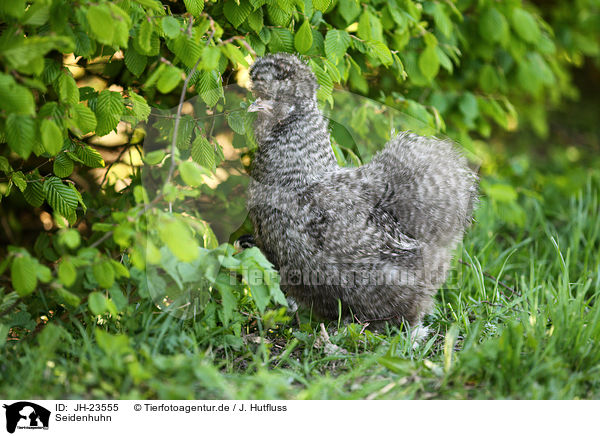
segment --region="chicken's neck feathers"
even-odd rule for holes
[[[256,132],[259,145],[254,157],[251,175],[255,180],[263,184],[285,186],[289,188],[300,188],[321,178],[324,172],[335,171],[339,168],[331,147],[327,120],[322,115],[315,102],[310,102],[300,107],[296,108],[287,121],[279,123],[271,121],[270,126],[267,120],[263,120],[263,127],[258,119]]]

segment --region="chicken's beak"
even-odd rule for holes
[[[269,100],[264,100],[260,98],[258,98],[248,107],[247,111],[250,112],[264,112],[271,113],[273,109],[273,102]]]

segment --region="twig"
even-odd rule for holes
[[[98,246],[108,239],[113,235],[114,231],[110,231],[106,233],[100,238],[96,241],[90,245],[90,248],[94,248]]]
[[[208,37],[206,45],[208,46],[213,38],[216,32],[215,22],[213,18],[209,15],[207,13],[203,13],[202,16],[203,16],[209,20],[209,26],[210,24],[211,31]]]
[[[245,37],[246,36],[237,35],[220,42],[219,45],[225,45],[234,41],[234,40],[238,40],[248,51],[256,59],[257,55],[253,48],[246,42]]]
[[[177,140],[178,130],[181,118],[181,114],[189,82],[191,78],[195,72],[202,58],[200,57],[185,78],[177,109],[177,111],[175,119],[173,136],[171,146],[171,160],[168,174],[164,184],[165,187],[171,180],[176,167],[175,154]]]
[[[190,17],[190,19],[188,23],[187,29],[187,33],[190,38],[192,37],[192,30],[194,21],[193,17]]]
[[[123,148],[117,157],[113,162],[112,161],[106,170],[106,171],[100,184],[100,187],[102,187],[107,178],[107,176],[109,172],[113,165],[119,161],[125,152],[125,151],[129,149],[128,145],[124,145]]]
[[[158,195],[139,212],[135,217],[138,218],[149,209],[159,202],[164,196],[164,188],[172,179],[176,167],[175,154],[177,141],[178,129],[180,123],[182,110],[189,83],[199,64],[202,58],[200,57],[185,78],[180,96],[179,102],[175,119],[174,128],[171,146],[171,160],[167,177],[163,186],[162,193]],[[95,248],[111,237],[115,232],[111,230],[105,234],[99,239],[89,246]],[[214,22],[212,25],[214,29]]]

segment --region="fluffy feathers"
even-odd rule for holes
[[[476,177],[469,169],[465,160],[450,142],[404,133],[391,140],[369,163],[358,168],[339,168],[332,152],[327,123],[317,106],[316,94],[317,82],[310,68],[293,55],[277,54],[264,57],[255,62],[249,71],[257,101],[250,109],[258,112],[254,133],[260,145],[254,157],[248,194],[248,206],[258,246],[282,274],[282,287],[287,294],[324,317],[337,318],[340,301],[343,312],[350,312],[362,321],[388,321],[416,326],[431,307],[433,294],[445,280],[452,253],[470,221],[476,194]]]

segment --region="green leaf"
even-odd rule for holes
[[[221,52],[218,47],[212,46],[208,46],[203,50],[202,55],[202,69],[209,71],[215,70],[218,68],[220,56],[221,56]]]
[[[95,262],[92,268],[93,275],[96,280],[101,288],[109,289],[114,283],[115,279],[115,273],[113,268],[110,262],[106,260],[102,260],[104,261]]]
[[[69,74],[63,72],[63,73],[59,75],[57,83],[58,85],[58,91],[59,97],[61,102],[68,104],[75,105],[79,103],[79,90],[75,81],[73,77]]]
[[[210,107],[214,106],[218,101],[222,95],[221,81],[217,79],[217,73],[214,71],[203,71],[199,73],[197,85],[198,92],[204,102]]]
[[[78,200],[79,205],[82,207],[84,213],[88,212],[87,211],[87,207],[82,197],[80,192],[77,190],[73,184],[68,184],[69,187],[73,192],[76,196]]]
[[[333,82],[338,83],[341,81],[341,76],[337,66],[329,60],[325,58],[323,61],[325,68],[327,72],[330,76]]]
[[[95,107],[95,112],[97,121],[96,134],[99,136],[103,136],[109,133],[117,127],[124,109],[123,99],[120,93],[111,91],[104,89],[98,96]]]
[[[441,3],[434,3],[434,8],[433,16],[436,27],[445,37],[450,38],[453,28],[452,23],[450,19],[446,13],[444,5]]]
[[[249,15],[252,10],[251,6],[247,0],[240,0],[238,5],[235,0],[229,0],[224,4],[223,9],[224,14],[228,21],[236,28],[240,26],[246,19]]]
[[[168,247],[173,254],[182,262],[190,262],[196,259],[199,254],[199,247],[197,242],[194,238],[188,226],[178,219],[164,216],[158,229],[160,238]]]
[[[130,90],[129,93],[129,98],[131,102],[133,115],[133,120],[131,120],[132,124],[135,125],[141,121],[147,121],[148,118],[151,112],[151,109],[144,97],[141,96]]]
[[[48,21],[50,9],[51,4],[35,3],[28,8],[23,20],[23,24],[37,27],[43,25]]]
[[[378,58],[384,65],[389,66],[393,64],[394,60],[392,54],[387,46],[383,43],[379,41],[368,41],[367,46],[372,57]]]
[[[74,284],[77,276],[77,272],[75,267],[69,257],[64,257],[61,261],[58,266],[58,277],[61,283],[67,287],[69,287]]]
[[[26,9],[25,0],[12,0],[10,1],[6,1],[0,2],[0,12],[2,13],[18,19],[24,16]]]
[[[511,185],[505,184],[494,184],[482,183],[482,188],[487,195],[494,200],[500,202],[504,203],[508,203],[515,202],[518,197],[516,190]]]
[[[65,106],[54,101],[43,104],[38,113],[38,119],[50,119],[54,121],[62,130],[65,126],[64,122],[67,115],[65,111]]]
[[[78,199],[77,197],[70,188],[62,183],[61,179],[51,176],[46,179],[44,185],[44,193],[49,205],[57,212],[64,217],[68,219],[74,214],[78,204]]]
[[[88,299],[88,306],[93,315],[100,315],[105,313],[108,309],[107,300],[103,293],[95,291],[89,294]]]
[[[294,39],[292,33],[288,29],[280,28],[272,28],[271,31],[271,38],[269,42],[269,47],[271,52],[280,52],[282,51],[290,53],[294,51]]]
[[[114,286],[109,289],[110,300],[114,302],[118,311],[123,311],[127,306],[129,302],[127,297],[124,294],[119,287]]]
[[[235,69],[240,65],[245,66],[243,67],[248,67],[248,64],[242,53],[236,45],[230,43],[223,46],[222,45],[222,49],[227,57],[232,63]]]
[[[172,66],[168,66],[162,73],[159,78],[156,85],[157,88],[161,93],[166,94],[170,93],[179,83],[182,79],[182,70],[176,67]]]
[[[93,35],[100,43],[108,45],[113,45],[114,35],[116,31],[115,24],[115,20],[112,16],[110,7],[105,4],[101,4],[97,5],[89,6],[87,13],[87,20],[90,26]]]
[[[149,56],[155,56],[159,54],[161,45],[159,36],[150,22],[145,17],[144,19],[136,31],[135,37],[132,41],[135,49],[139,54]]]
[[[90,59],[93,55],[95,51],[97,46],[96,41],[91,39],[89,35],[85,32],[81,30],[74,30],[75,43],[75,47],[74,54],[77,56],[82,56],[85,58]]]
[[[536,43],[540,39],[541,33],[536,20],[532,14],[525,10],[517,7],[512,11],[512,23],[515,31],[525,42]]]
[[[359,38],[369,41],[370,40],[374,40],[384,42],[383,31],[381,22],[378,17],[366,9],[361,15],[359,20],[359,24],[357,32]]]
[[[487,100],[481,100],[478,102],[481,107],[482,112],[489,116],[498,124],[503,128],[508,130],[508,118],[507,114],[503,109],[498,102],[492,99]]]
[[[271,32],[268,27],[263,27],[259,33],[259,35],[258,35],[260,39],[263,44],[267,44],[270,42],[271,36]]]
[[[247,22],[251,29],[255,31],[257,34],[260,32],[264,25],[264,19],[263,12],[262,8],[258,8],[248,16]]]
[[[18,172],[14,172],[11,176],[11,180],[19,189],[22,193],[26,188],[27,186],[27,182],[22,172],[20,171],[16,171]]]
[[[425,78],[430,81],[436,76],[439,71],[440,64],[438,56],[436,51],[436,47],[432,45],[427,45],[423,52],[419,55],[418,64],[420,70]]]
[[[154,30],[153,24],[149,18],[143,18],[138,30],[137,41],[143,53],[148,55],[153,52],[152,41]]]
[[[204,178],[205,170],[204,170],[194,162],[184,161],[179,166],[180,174],[184,182],[189,186],[195,187],[200,185],[204,183]]]
[[[60,287],[56,289],[56,291],[59,297],[68,305],[74,308],[78,308],[81,303],[81,298],[75,294],[72,293],[61,287]]]
[[[331,0],[313,0],[313,5],[315,9],[324,12],[328,9],[331,3]]]
[[[94,168],[101,168],[105,166],[105,163],[102,157],[97,150],[90,146],[87,145],[83,146],[76,146],[75,151],[75,155],[80,159],[82,163],[89,167]]]
[[[178,37],[181,32],[181,26],[178,20],[172,16],[163,17],[161,22],[162,28],[164,32],[167,37],[172,39]]]
[[[131,26],[131,19],[129,14],[127,13],[116,4],[116,2],[110,2],[109,6],[111,10],[111,14],[115,23],[115,32],[113,36],[113,46],[119,46],[125,48],[128,46],[129,34]]]
[[[488,93],[492,93],[496,91],[499,85],[499,79],[494,67],[486,63],[481,69],[479,75],[479,85],[484,92]]]
[[[59,233],[58,238],[58,242],[62,245],[67,247],[71,249],[75,249],[79,246],[81,242],[81,238],[79,232],[74,229],[62,229]]]
[[[23,297],[29,295],[36,289],[37,283],[37,262],[27,254],[28,255],[18,255],[14,259],[11,266],[11,277],[13,289],[16,291],[19,296]]]
[[[4,156],[0,156],[0,170],[6,173],[12,171],[12,167],[10,165],[8,161]]]
[[[204,45],[201,45],[194,40],[189,38],[186,34],[181,34],[179,37],[169,43],[169,47],[188,68],[193,68],[199,58],[201,58],[203,54]]]
[[[43,58],[46,53],[54,49],[57,49],[65,53],[74,50],[74,45],[72,39],[62,36],[42,36],[30,35],[26,38],[17,37],[7,44],[8,40],[4,42],[2,52],[4,61],[11,66],[28,75],[32,74],[39,75],[44,71],[44,62]]]
[[[46,119],[41,120],[40,130],[42,143],[46,151],[50,156],[54,156],[58,154],[62,148],[63,142],[63,135],[61,130],[53,121]]]
[[[35,122],[33,118],[27,115],[21,115],[12,113],[8,115],[6,122],[6,135],[8,144],[12,150],[24,159],[28,158],[33,148],[35,139]]]
[[[129,342],[129,338],[125,334],[112,335],[96,327],[95,332],[96,340],[100,348],[109,355],[120,355],[131,354],[132,352]],[[107,308],[105,312],[108,308],[108,301],[106,304]]]
[[[451,60],[440,46],[436,46],[436,52],[441,66],[452,74],[454,69],[454,67]]]
[[[204,0],[184,0],[185,8],[186,6],[187,11],[191,14],[196,18],[198,18],[202,12],[204,8]]]
[[[260,313],[263,313],[270,300],[270,293],[268,287],[264,283],[263,279],[262,274],[256,274],[256,268],[250,267],[244,274],[249,286],[251,295]]]
[[[294,5],[294,0],[275,0],[275,3],[283,10],[288,13],[291,13],[294,9],[295,3]]]
[[[227,325],[231,319],[235,309],[237,308],[237,299],[228,283],[230,276],[226,274],[221,274],[217,277],[216,284],[221,296],[221,304],[224,324]]]
[[[234,112],[230,112],[227,116],[227,121],[230,127],[237,133],[241,135],[245,135],[245,131],[244,120],[241,111],[236,111]]]
[[[191,138],[196,122],[191,115],[186,114],[181,118],[179,123],[176,141],[176,145],[180,150],[185,150],[189,149]],[[172,132],[169,136],[172,138]]]
[[[292,13],[284,10],[271,4],[267,4],[267,10],[268,16],[272,24],[276,26],[283,27],[287,27],[292,17]]]
[[[43,183],[39,181],[30,181],[27,185],[27,187],[23,193],[25,198],[28,203],[35,207],[40,207],[43,203],[45,198],[44,193]]]
[[[163,7],[159,0],[133,0],[137,3],[152,10],[157,11],[161,11]]]
[[[197,135],[192,145],[191,154],[193,160],[205,168],[211,171],[215,171],[215,155],[213,147],[207,139],[201,135]]]
[[[7,325],[0,323],[0,350],[5,345],[10,329],[11,328]]]
[[[358,0],[338,0],[338,11],[348,25],[351,23],[357,18],[361,11],[360,5]]]
[[[479,33],[485,40],[491,43],[500,42],[504,44],[508,41],[509,33],[509,26],[507,21],[503,14],[499,12],[495,7],[489,7],[481,15],[478,23]]]
[[[319,85],[319,88],[317,92],[317,98],[322,101],[328,101],[331,99],[331,95],[333,88],[333,83],[330,75],[319,65],[315,61],[310,60],[311,67],[317,78],[317,81]]]
[[[71,121],[69,127],[71,131],[80,137],[93,131],[96,127],[96,117],[93,111],[82,103],[80,103],[71,107]]]
[[[50,269],[46,266],[38,263],[36,269],[37,267],[37,277],[39,281],[43,283],[47,283],[52,280],[52,274]]]
[[[63,178],[70,176],[74,168],[74,164],[72,160],[68,157],[66,153],[60,153],[54,160],[53,166],[53,170],[54,174],[58,177]]]
[[[113,259],[109,259],[110,262],[117,278],[129,278],[130,276],[129,270],[128,270],[126,266],[121,263],[120,263]]]
[[[25,115],[33,115],[35,112],[35,104],[32,93],[25,87],[17,84],[12,77],[4,74],[0,74],[0,110],[4,110],[8,113],[15,113]]]
[[[478,103],[476,98],[471,92],[466,92],[461,98],[459,102],[459,108],[462,113],[467,121],[467,122],[471,122],[478,116],[479,112],[478,107]]]
[[[308,20],[305,20],[296,33],[294,38],[294,42],[295,46],[299,53],[303,54],[307,52],[311,48],[313,41],[312,29]]]
[[[124,57],[124,61],[127,68],[134,76],[139,77],[144,71],[146,67],[147,63],[147,57],[137,52],[134,47],[129,47],[125,52]]]
[[[166,155],[166,153],[162,150],[156,150],[145,154],[144,158],[144,162],[150,165],[155,165],[159,164],[163,160]]]
[[[342,60],[345,54],[351,43],[351,39],[349,35],[346,31],[333,29],[327,32],[324,44],[325,52],[328,59],[331,60],[334,64],[338,64],[340,60]]]

